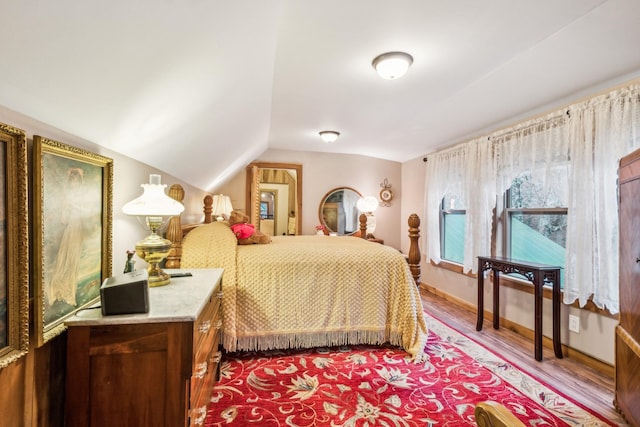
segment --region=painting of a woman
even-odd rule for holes
[[[50,322],[62,318],[98,296],[101,282],[101,228],[102,196],[101,192],[102,172],[101,167],[82,163],[75,160],[47,154],[42,156],[45,164],[45,184],[46,190],[44,198],[44,278],[45,321]]]
[[[36,343],[41,346],[65,330],[65,320],[79,311],[87,309],[99,301],[101,284],[111,273],[111,245],[113,159],[37,135],[33,136],[33,205],[34,239],[33,285],[37,302],[34,306]]]
[[[56,300],[63,301],[72,306],[77,306],[76,296],[79,268],[85,234],[85,227],[84,223],[86,219],[83,187],[84,171],[80,168],[73,167],[68,169],[67,174],[66,190],[64,196],[64,200],[60,214],[60,221],[64,228],[58,249],[55,265],[48,290],[48,303],[53,304]]]

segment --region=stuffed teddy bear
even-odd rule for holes
[[[254,225],[249,223],[249,217],[245,214],[239,211],[233,210],[230,215],[229,222],[231,229],[236,236],[239,244],[243,245],[254,244],[265,244],[271,242],[271,238],[260,231],[255,229]]]

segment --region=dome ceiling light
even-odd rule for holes
[[[389,52],[377,56],[372,62],[373,67],[382,78],[389,79],[396,79],[401,77],[406,74],[413,61],[413,57],[407,53],[401,52]]]
[[[323,131],[319,132],[319,134],[322,139],[325,143],[331,143],[335,142],[340,134],[339,132],[335,131]]]

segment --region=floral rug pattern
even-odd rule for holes
[[[205,424],[209,427],[231,425],[246,426],[359,426],[409,427],[418,426],[454,426],[475,425],[474,407],[479,401],[490,400],[502,403],[527,425],[546,426],[614,426],[563,397],[465,336],[427,315],[429,335],[426,351],[429,361],[418,364],[410,361],[402,349],[395,347],[357,346],[259,352],[245,352],[226,355],[221,367],[221,378],[214,388]]]

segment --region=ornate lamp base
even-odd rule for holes
[[[148,263],[147,272],[148,270],[148,283],[149,287],[154,287],[168,285],[171,277],[160,268],[160,264],[169,254],[171,247],[171,241],[162,238],[154,232],[153,233],[137,243],[135,247],[137,255]]]

